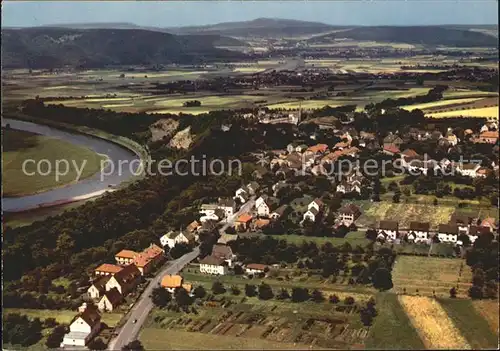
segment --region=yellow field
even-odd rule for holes
[[[461,117],[494,117],[498,119],[499,115],[498,110],[498,106],[494,106],[496,107],[491,107],[481,108],[466,110],[453,111],[434,113],[427,115],[427,117],[438,118]]]
[[[298,109],[300,105],[303,109],[319,109],[325,106],[336,107],[341,106],[345,104],[338,101],[326,100],[306,100],[302,101],[296,101],[274,104],[266,106],[272,109],[280,109],[278,108],[287,109]]]
[[[471,349],[471,347],[459,332],[449,318],[447,314],[438,302],[434,299],[422,297],[400,295],[398,298],[402,306],[409,317],[412,323],[417,330],[427,349]]]
[[[452,90],[446,91],[443,93],[443,97],[447,98],[451,98],[451,97],[455,98],[462,97],[469,97],[478,95],[483,96],[498,96],[498,93],[494,92],[489,92],[472,90],[464,89],[458,89],[456,90]]]
[[[421,109],[422,110],[428,108],[438,107],[456,104],[473,102],[479,100],[483,99],[481,98],[465,98],[463,99],[457,99],[443,100],[432,102],[403,106],[400,108],[410,111],[417,109]]]
[[[265,70],[265,68],[253,67],[238,67],[234,69],[234,72],[247,73],[256,73],[261,72]]]
[[[474,307],[487,321],[491,328],[495,333],[499,333],[499,318],[498,301],[476,300],[471,302]]]
[[[243,102],[250,102],[264,99],[260,96],[242,95],[236,95],[234,96],[215,96],[197,97],[177,99],[165,99],[158,101],[154,103],[155,106],[164,107],[183,107],[183,103],[188,101],[197,100],[201,102],[201,107],[208,106],[220,107],[217,109],[223,109],[223,107],[228,105],[235,104]]]

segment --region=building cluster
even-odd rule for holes
[[[417,222],[419,221],[410,222],[409,227],[404,229],[399,227],[399,222],[386,220],[381,221],[376,229],[377,233],[377,240],[385,242],[397,242],[401,240],[405,240],[409,242],[422,243],[428,244],[437,238],[439,242],[455,244],[460,246],[464,244],[463,239],[465,235],[472,244],[482,235],[492,234],[499,228],[494,218],[489,217],[482,220],[468,216],[453,215],[448,223],[439,225],[436,231],[431,231],[431,226],[429,222]]]

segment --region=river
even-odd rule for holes
[[[140,157],[130,150],[116,144],[103,139],[84,134],[74,133],[57,129],[49,126],[18,120],[2,118],[2,128],[9,124],[10,128],[34,133],[66,141],[76,145],[86,147],[100,154],[106,155],[115,166],[113,172],[109,175],[105,175],[101,181],[101,172],[98,172],[92,176],[73,184],[69,184],[65,186],[40,193],[21,197],[2,197],[3,209],[6,212],[18,212],[30,210],[38,208],[58,205],[81,200],[99,195],[109,190],[123,182],[132,178],[134,172],[138,169]],[[120,171],[118,165],[120,161],[124,165]],[[111,169],[107,167],[107,172]]]

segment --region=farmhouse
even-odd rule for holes
[[[478,177],[477,176],[477,172],[480,168],[480,165],[475,163],[458,163],[456,167],[456,170],[460,175],[469,177],[474,178]]]
[[[398,238],[399,230],[399,223],[396,221],[380,221],[379,226],[377,232],[377,239],[383,239],[389,241],[393,241],[397,239]]]
[[[395,155],[399,153],[400,153],[400,149],[394,144],[384,144],[383,150],[383,154],[384,153],[388,155]]]
[[[482,235],[492,234],[491,233],[491,231],[489,227],[479,226],[470,226],[468,234],[469,239],[471,243],[474,243],[477,238]]]
[[[416,242],[416,243],[421,242],[425,242],[427,243],[429,239],[429,235],[430,223],[428,222],[410,222],[410,229],[408,232],[407,236],[408,240]]]
[[[117,264],[122,265],[127,265],[133,263],[134,259],[134,257],[138,254],[134,251],[130,250],[122,250],[116,254],[115,257]]]
[[[224,259],[222,258],[212,256],[208,256],[206,257],[200,261],[200,272],[203,273],[217,275],[226,275],[228,272],[228,266]]]
[[[459,232],[458,230],[458,226],[453,224],[441,224],[439,225],[438,234],[438,238],[440,242],[451,243],[456,243],[458,239]]]
[[[212,249],[212,251],[211,256],[222,259],[227,263],[229,267],[232,267],[233,260],[237,257],[236,256],[233,252],[230,246],[219,244],[215,244]]]
[[[106,284],[106,291],[116,288],[122,296],[126,295],[135,288],[141,279],[141,273],[134,263],[126,266],[120,271],[111,277]]]
[[[479,136],[473,140],[476,143],[481,143],[496,144],[499,137],[499,132],[497,131],[482,131]]]
[[[348,174],[345,177],[337,186],[336,189],[337,192],[346,193],[357,192],[358,194],[361,193],[361,188],[366,179],[364,176],[357,171],[353,171]]]
[[[234,213],[236,208],[236,204],[234,200],[235,199],[227,198],[219,198],[218,208],[224,211],[226,217],[234,216],[233,215]]]
[[[248,214],[249,213],[245,213],[241,215],[240,215],[236,221],[234,222],[235,224],[235,228],[240,231],[245,231],[249,229],[249,226],[253,218],[252,215]]]
[[[160,238],[160,242],[163,247],[168,246],[169,248],[173,248],[176,244],[181,243],[189,244],[194,242],[194,235],[191,234],[187,232],[186,233],[174,231],[169,231],[168,233],[164,235]]]
[[[268,195],[263,195],[257,199],[256,204],[257,214],[262,217],[269,217],[270,213],[275,210],[278,206],[280,201],[276,198],[267,196]]]
[[[91,285],[88,289],[87,291],[87,295],[92,299],[97,299],[101,297],[104,293],[106,290],[106,284],[110,277],[109,275],[102,275],[104,276],[100,276],[95,280],[93,281]]]
[[[394,134],[391,132],[383,139],[384,147],[385,149],[385,146],[392,145],[399,149],[400,146],[404,143],[403,139],[396,134]]]
[[[288,205],[282,205],[273,211],[269,216],[271,219],[276,220],[284,216],[285,213],[288,209]]]
[[[196,238],[196,234],[201,227],[201,223],[195,220],[196,221],[191,222],[186,228],[186,230],[187,232],[193,234]]]
[[[106,291],[98,303],[98,309],[103,312],[106,311],[110,312],[114,310],[121,302],[123,298],[117,288],[114,288],[107,291]]]
[[[165,259],[164,250],[152,243],[150,246],[140,253],[137,254],[134,259],[134,263],[140,271],[142,275],[146,275],[150,273],[153,269]]]
[[[65,334],[62,342],[61,347],[74,346],[78,346],[82,347],[88,344],[92,339],[101,329],[101,316],[93,306],[84,306],[84,310],[75,316],[69,327],[69,333]]]
[[[361,211],[358,206],[355,205],[351,203],[347,205],[338,210],[340,224],[342,224],[348,227],[355,222],[357,218],[361,217]]]
[[[117,273],[123,269],[123,267],[118,265],[110,264],[104,263],[106,264],[102,264],[94,270],[94,274],[97,276],[104,276],[113,275]]]
[[[245,270],[246,274],[258,274],[265,273],[269,268],[268,266],[263,264],[251,263],[252,264],[248,264],[245,266]]]

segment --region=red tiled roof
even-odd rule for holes
[[[138,254],[134,251],[130,250],[122,250],[116,254],[115,257],[131,259],[132,259]]]
[[[240,215],[237,220],[237,222],[246,223],[252,220],[253,217],[249,214],[245,213],[245,214]]]
[[[104,263],[95,269],[95,272],[104,272],[112,274],[115,274],[119,272],[124,268],[122,267],[117,265]]]
[[[386,151],[396,154],[394,153],[399,153],[400,151],[398,147],[395,145],[391,144],[389,145],[385,145],[384,147],[384,151]]]

